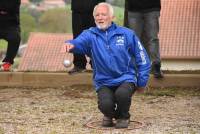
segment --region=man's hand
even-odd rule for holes
[[[64,44],[62,47],[60,52],[62,53],[69,52],[70,52],[70,50],[74,48],[74,45],[67,43],[69,44]]]
[[[141,94],[145,92],[145,87],[137,87],[136,90],[136,92]]]

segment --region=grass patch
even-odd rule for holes
[[[0,39],[0,50],[5,50],[7,47],[7,41]]]
[[[171,97],[180,96],[200,96],[200,88],[182,88],[178,87],[176,88],[152,88],[145,92],[144,95],[147,96],[173,96]]]
[[[12,68],[17,69],[20,63],[20,59],[22,58],[16,56],[14,60],[15,61],[12,67]]]
[[[0,134],[5,134],[3,128],[0,128]]]
[[[170,88],[148,88],[144,94],[140,94],[140,95],[149,96],[169,96],[173,97],[178,96],[200,96],[200,87],[196,88],[190,88],[184,87],[186,88],[177,87],[174,87]],[[94,89],[92,85],[88,85],[80,84],[81,85],[76,84],[72,86],[70,86],[70,89],[75,90],[72,92],[77,91],[77,92],[80,91],[93,91]]]
[[[115,17],[114,22],[119,25],[122,26],[123,26],[124,16],[124,8],[119,7],[115,6],[114,7],[114,13]]]

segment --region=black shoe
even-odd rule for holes
[[[113,122],[112,118],[104,116],[102,122],[102,126],[105,127],[112,127],[114,125]]]
[[[152,70],[154,77],[159,79],[164,77],[163,74],[163,72],[161,70],[161,64],[159,63],[153,63],[152,66]]]
[[[115,127],[117,129],[124,128],[128,128],[128,127],[130,123],[130,119],[117,119]]]
[[[84,68],[75,67],[68,72],[71,76],[73,74],[85,72],[87,70]]]

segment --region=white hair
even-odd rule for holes
[[[111,4],[104,2],[102,2],[98,4],[94,7],[93,14],[94,17],[96,10],[99,6],[106,6],[108,8],[109,14],[110,16],[114,16],[114,12],[113,8]]]

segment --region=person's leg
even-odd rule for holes
[[[75,54],[74,52],[73,56],[73,60],[74,68],[72,69],[67,73],[72,74],[83,72],[85,71],[87,61],[85,55],[79,54]],[[82,15],[81,13],[73,12],[72,10],[72,24],[73,38],[75,38],[84,30],[83,28],[83,24]]]
[[[113,118],[115,114],[115,109],[114,111],[115,107],[114,94],[114,92],[112,90],[106,87],[103,87],[99,89],[97,93],[98,95],[98,107],[99,109],[105,116]]]
[[[145,42],[144,27],[144,17],[143,13],[137,12],[128,12],[128,27],[134,31],[137,36],[140,40],[147,52],[149,55],[148,48],[148,47]]]
[[[5,58],[4,57],[3,62],[9,62],[7,63],[13,64],[14,62],[14,58],[16,57],[17,53],[20,43],[21,38],[20,35],[20,28],[18,27],[12,27],[14,28],[10,28],[6,31],[5,32],[5,39],[8,43],[8,45]]]
[[[132,96],[135,90],[134,88],[134,84],[132,83],[124,83],[118,87],[115,92],[115,98],[117,105],[118,118],[127,119],[129,119],[130,118],[129,109],[131,105]]]
[[[159,30],[159,19],[160,13],[158,11],[154,11],[154,12],[145,13],[144,16],[145,23],[144,24],[145,38],[146,36],[147,44],[149,49],[151,61],[154,62],[160,62],[160,58],[159,45],[159,40],[158,36]]]
[[[128,27],[128,0],[125,0],[124,13],[124,22],[123,23],[125,24],[122,24],[126,27]]]
[[[73,38],[75,38],[84,30],[83,25],[83,21],[82,14],[80,13],[76,13],[72,12],[72,24]],[[73,62],[74,66],[81,69],[85,69],[87,61],[85,55],[77,54],[73,54],[74,57]]]
[[[159,46],[159,39],[158,35],[159,31],[159,22],[160,12],[158,11],[152,11],[154,12],[145,13],[144,16],[145,23],[144,24],[144,31],[146,39],[146,45],[148,46],[148,50],[152,63],[152,70],[154,74],[155,77],[159,78],[163,77],[161,70],[160,71],[161,65],[160,53]]]
[[[82,20],[84,20],[83,23],[83,28],[82,26],[83,30],[88,29],[91,27],[95,27],[96,26],[93,15],[93,12],[89,12],[82,15]],[[89,62],[89,64],[91,65],[91,69],[92,67],[91,56]],[[87,61],[86,62],[87,64]]]
[[[124,128],[128,127],[130,119],[130,115],[129,111],[131,104],[132,96],[135,91],[135,87],[133,83],[124,83],[118,87],[115,92],[115,98],[117,106],[116,112],[118,116],[117,119],[116,128]]]
[[[115,114],[115,107],[114,92],[110,89],[109,88],[104,86],[105,87],[101,87],[97,92],[98,98],[98,106],[99,110],[103,113],[104,116],[102,124],[104,126],[110,127],[108,126],[113,126],[112,118],[114,118]]]
[[[134,12],[130,12],[129,10],[128,15],[128,28],[132,29],[136,34],[137,35],[139,39],[141,39],[143,30],[143,14],[142,13]]]

